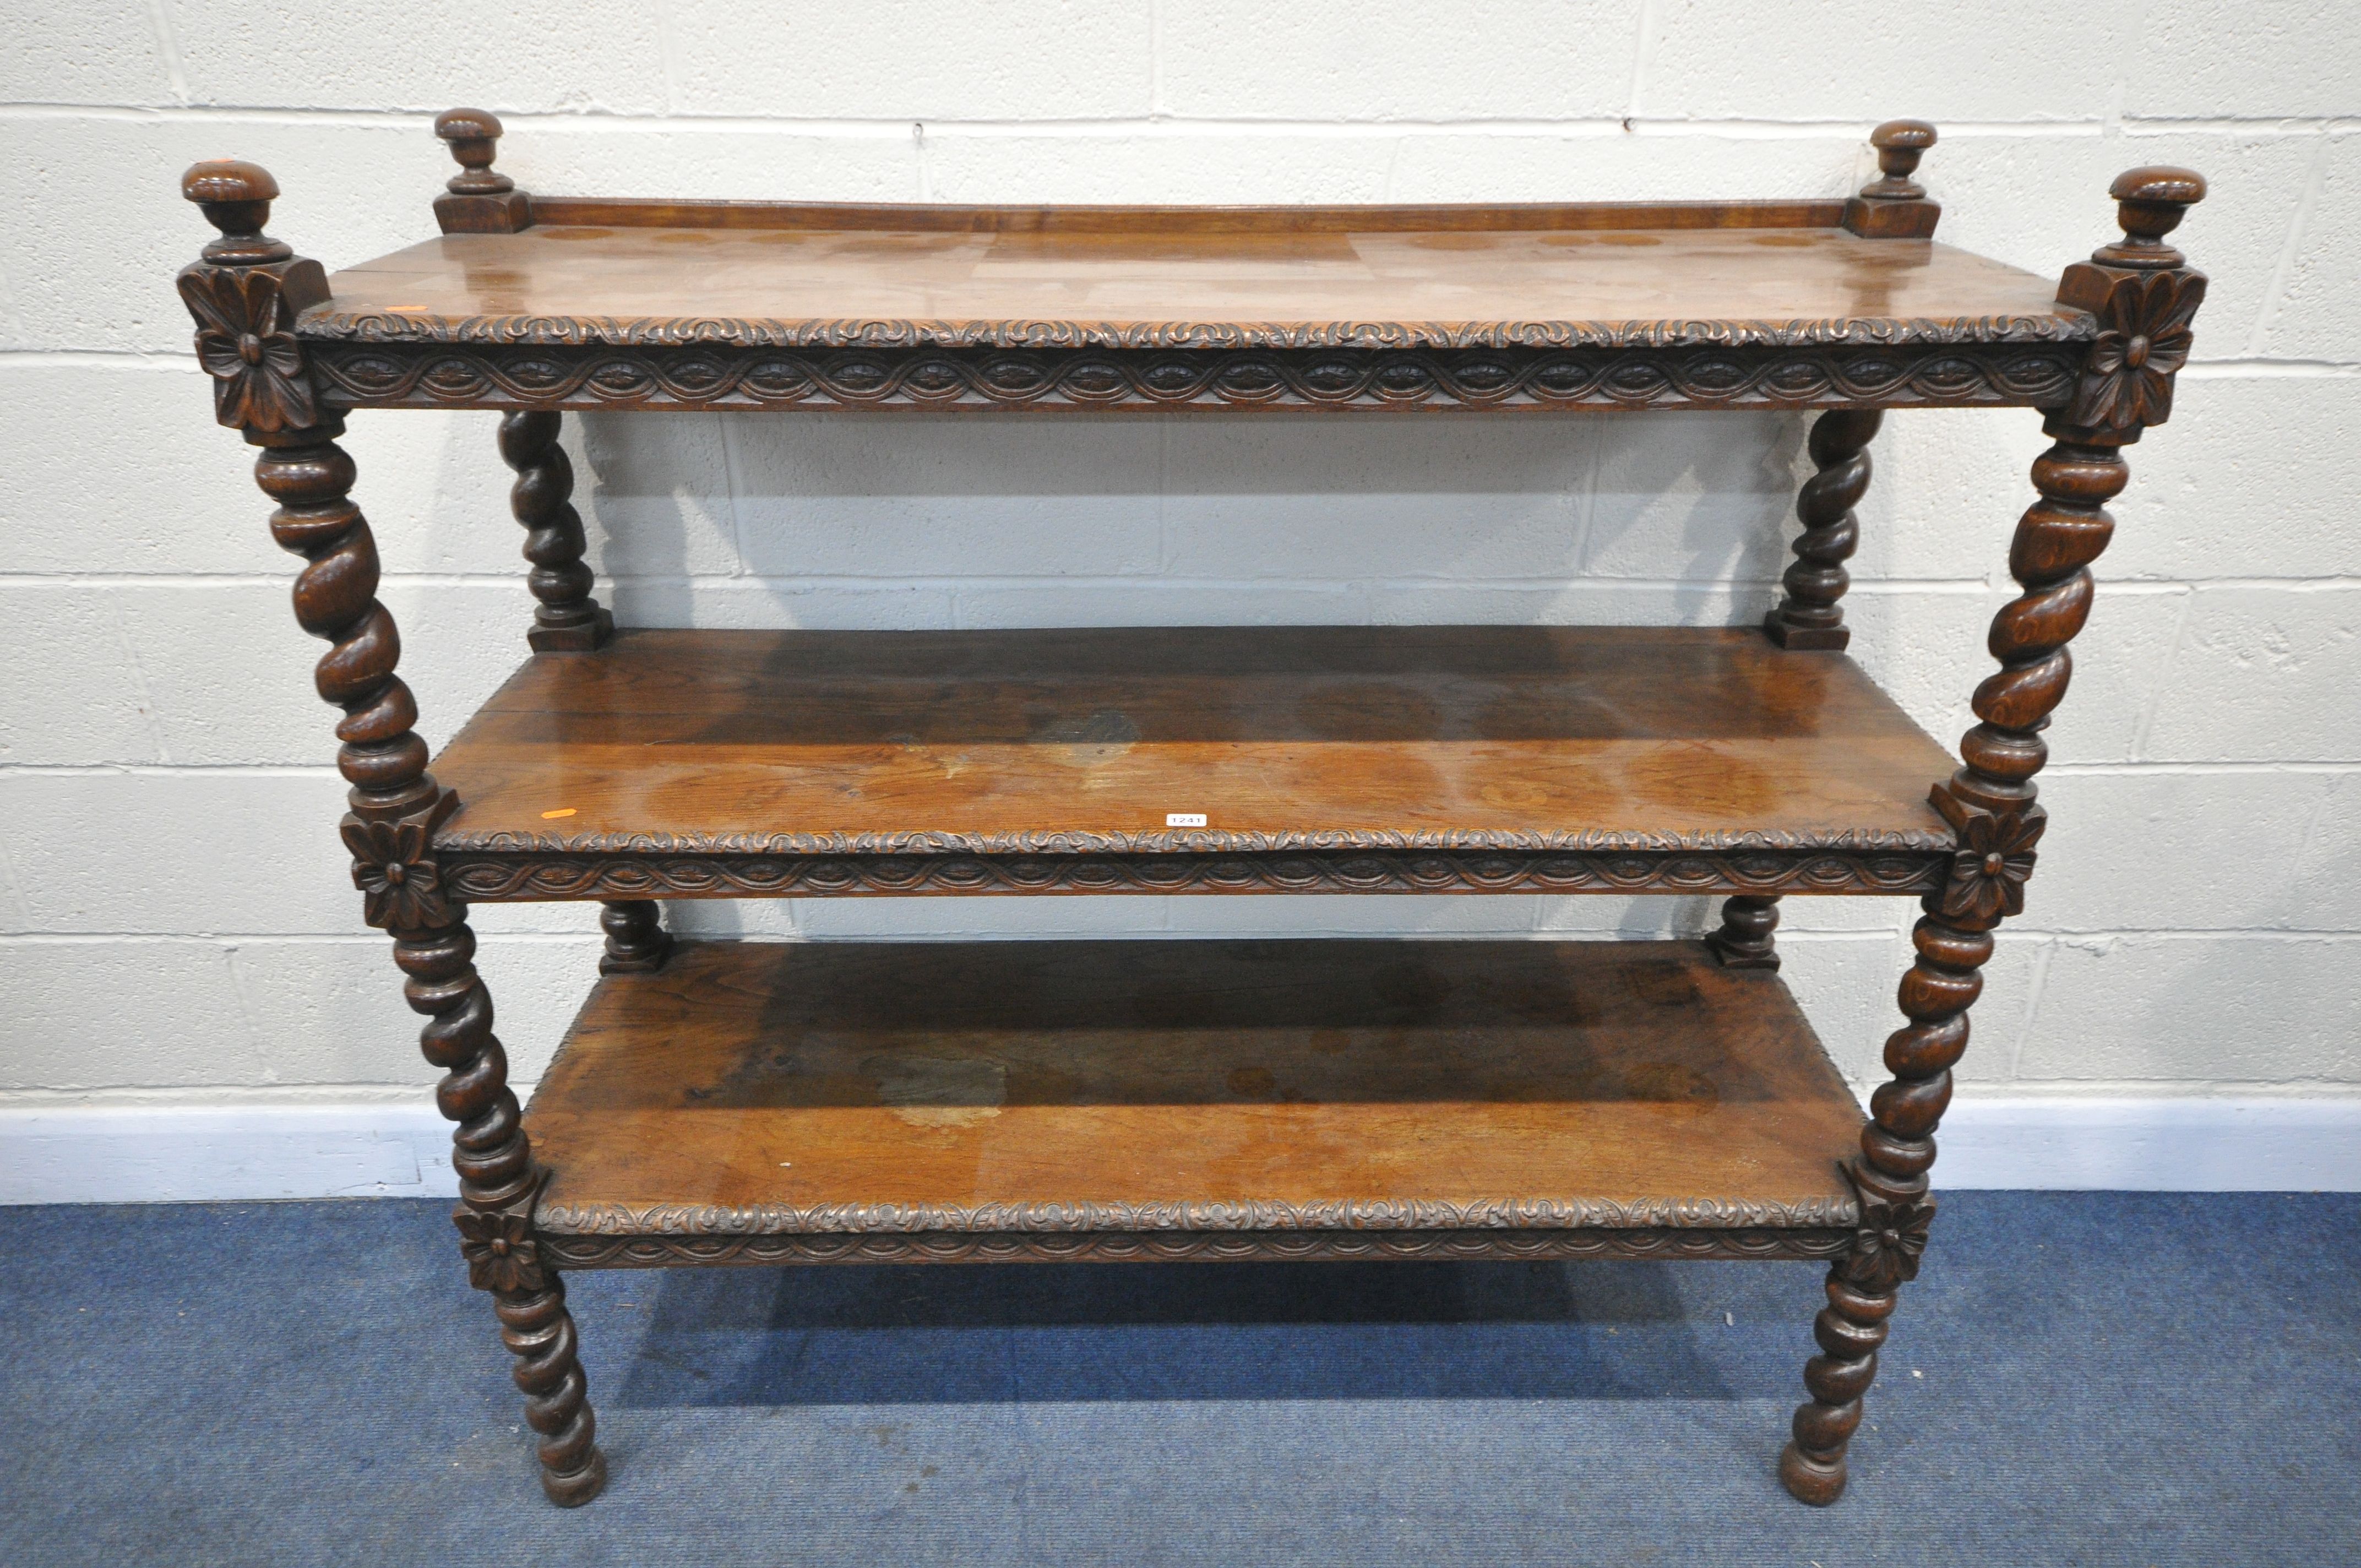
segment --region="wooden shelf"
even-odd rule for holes
[[[1577,1255],[1829,1255],[1849,1243],[1858,1201],[1837,1162],[1853,1149],[1860,1110],[1774,973],[1722,969],[1696,943],[1307,941],[682,945],[660,973],[608,979],[595,990],[530,1104],[526,1130],[552,1175],[533,1218],[544,1246],[566,1264],[1027,1257]]]
[[[2089,311],[2058,302],[2056,281],[1918,236],[1865,236],[1842,228],[1843,203],[1242,209],[842,206],[535,198],[519,232],[451,233],[335,274],[303,300],[294,328],[338,406],[1090,408],[2047,405],[2069,392],[2096,323]],[[1906,203],[1908,221],[1932,226],[1932,205]]]
[[[1842,654],[1783,652],[1751,629],[1399,627],[908,632],[623,630],[598,652],[534,655],[447,747],[434,769],[462,804],[434,839],[445,879],[470,900],[874,893],[1371,890],[1923,892],[1939,885],[1955,835],[1926,799],[1952,762]],[[1202,813],[1203,827],[1168,827],[1174,813]]]
[[[1896,1298],[1927,1243],[1935,1133],[1997,925],[2018,910],[2048,817],[2034,789],[2130,444],[2166,419],[2207,281],[2168,240],[2206,182],[2177,167],[2130,169],[2107,188],[2122,234],[2048,280],[1933,243],[1939,210],[1914,177],[1936,128],[1894,119],[1871,132],[1879,176],[1843,202],[1244,209],[865,206],[610,200],[533,194],[494,169],[499,117],[456,107],[434,121],[459,168],[433,203],[444,236],[333,277],[264,230],[278,181],[256,164],[211,160],[181,177],[216,236],[178,277],[219,423],[244,430],[279,543],[301,555],[296,620],[334,645],[318,665],[352,786],[341,830],[368,924],[390,930],[453,1134],[469,1279],[494,1296],[552,1499],[580,1505],[606,1482],[561,1277],[570,1267],[905,1259],[1682,1255],[1831,1259],[1781,1483],[1806,1503],[1834,1502]],[[587,563],[560,410],[883,411],[1817,410],[1784,597],[1762,630],[1470,627],[916,632],[615,631]],[[1724,893],[1719,928],[1700,943],[1389,942],[675,945],[657,900],[819,894],[1431,891]],[[2049,435],[2008,559],[2023,594],[1997,610],[1960,767],[1846,659],[1842,597],[1883,411],[1930,406],[2038,408]],[[427,768],[342,429],[353,408],[495,409],[535,601],[529,662]],[[1868,1125],[1775,974],[1780,894],[1928,893]],[[465,912],[470,903],[598,899],[605,979],[520,1117]]]
[[[1365,323],[1398,323],[1389,342],[1437,348],[1558,340],[1613,346],[1667,336],[1660,323],[1725,340],[1865,337],[1873,322],[1888,335],[2042,342],[2080,335],[2086,315],[2056,303],[2057,281],[1935,242],[1861,238],[1835,226],[1839,203],[1795,203],[1762,216],[1828,219],[1824,226],[1592,226],[1580,208],[1280,210],[735,207],[545,201],[524,233],[445,235],[331,276],[331,302],[306,313],[298,329],[305,339],[499,339],[547,345],[688,342],[730,322],[734,336],[783,347],[1035,346],[1034,323],[1065,322],[1106,345],[1188,346],[1208,323],[1234,323],[1222,346],[1345,345],[1368,338]],[[1755,209],[1707,209],[1714,217],[1754,217]]]

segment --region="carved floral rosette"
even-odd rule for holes
[[[461,1249],[468,1268],[470,1283],[477,1289],[508,1292],[541,1289],[549,1278],[527,1210],[479,1210],[462,1205],[454,1210],[453,1220],[462,1237]]]
[[[2067,422],[2089,430],[2131,431],[2166,422],[2169,415],[2175,374],[2188,362],[2192,342],[2191,321],[2207,291],[2205,276],[2188,270],[2130,273],[2115,279],[2098,314],[2102,329],[2090,348]]]
[[[217,422],[224,425],[268,433],[311,428],[321,422],[302,346],[293,334],[281,277],[264,268],[218,268],[198,265],[183,269],[177,279],[179,291],[197,324],[194,345],[201,367],[214,378]]]
[[[1988,928],[2001,918],[2023,914],[2026,886],[2037,861],[2036,848],[2047,826],[2046,811],[2036,804],[2018,811],[1995,813],[1965,804],[1945,787],[1938,786],[1931,800],[1956,829],[1960,837],[1940,896],[1940,911],[1946,917],[1971,922],[1980,928]]]
[[[1890,1292],[1917,1276],[1937,1205],[1921,1182],[1913,1186],[1892,1185],[1856,1157],[1844,1166],[1860,1193],[1860,1218],[1850,1253],[1839,1266],[1846,1280],[1861,1289],[1878,1294]]]
[[[353,857],[352,874],[356,887],[365,894],[364,918],[372,927],[413,930],[446,926],[457,914],[445,890],[440,867],[430,847],[433,827],[448,807],[439,800],[434,807],[395,820],[367,820],[348,813],[340,825],[340,833]]]

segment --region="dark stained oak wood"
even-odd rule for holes
[[[326,398],[346,407],[966,410],[1512,410],[2046,406],[2069,393],[2092,321],[2040,277],[1930,242],[1935,207],[1897,173],[1845,204],[1829,202],[1316,207],[1005,207],[657,202],[524,196],[490,170],[498,120],[470,109],[437,123],[464,168],[437,203],[445,236],[346,270],[296,323]],[[1932,130],[1884,127],[1882,158],[1905,174]]]
[[[435,1091],[439,1111],[454,1124],[452,1159],[461,1201],[454,1215],[472,1285],[489,1292],[538,1444],[544,1494],[561,1506],[577,1506],[598,1496],[607,1477],[560,1277],[537,1257],[528,1235],[529,1213],[544,1175],[522,1132],[488,990],[472,962],[477,942],[461,904],[445,890],[427,843],[457,801],[430,773],[414,697],[396,671],[401,641],[391,615],[376,597],[380,569],[371,526],[349,495],[357,475],[352,457],[336,444],[344,422],[319,410],[288,326],[289,310],[317,286],[320,269],[261,233],[278,187],[267,171],[247,163],[199,163],[183,175],[182,189],[223,235],[178,281],[198,327],[199,361],[216,381],[216,415],[256,445],[255,481],[277,504],[269,521],[274,542],[305,560],[291,596],[298,624],[332,645],[313,672],[317,695],[342,708],[337,761],[350,808],[340,825],[368,924],[389,930],[409,1006],[423,1016],[421,1054],[445,1072]]]
[[[1799,650],[1842,650],[1850,641],[1839,602],[1850,581],[1844,565],[1858,545],[1858,522],[1852,510],[1866,492],[1872,466],[1866,447],[1880,427],[1883,416],[1876,410],[1839,410],[1821,415],[1813,426],[1807,447],[1818,470],[1800,489],[1796,513],[1806,528],[1792,545],[1795,558],[1784,574],[1784,597],[1765,620],[1765,632],[1783,647]]]
[[[1806,1503],[1835,1501],[1893,1310],[1928,1240],[1935,1138],[1997,926],[2020,910],[2047,818],[2034,786],[2133,441],[2168,418],[2206,281],[2166,239],[2206,185],[2188,170],[2136,168],[2111,187],[2125,236],[2046,283],[1929,241],[1939,212],[1913,177],[1934,128],[1895,120],[1872,132],[1882,175],[1849,202],[1380,209],[910,208],[533,199],[493,170],[498,117],[456,109],[436,121],[461,170],[435,204],[446,237],[328,279],[263,230],[277,182],[252,163],[199,164],[181,186],[219,233],[178,280],[219,421],[256,445],[275,538],[307,562],[294,587],[352,788],[342,828],[367,923],[389,930],[454,1136],[463,1256],[495,1306],[554,1501],[587,1502],[606,1479],[560,1270],[582,1266],[1031,1258],[1787,1256],[1831,1263],[1781,1481]],[[1820,409],[1796,561],[1765,639],[1736,631],[1480,628],[906,634],[604,633],[555,434],[560,408],[1642,410],[1670,407]],[[1687,944],[1334,942],[671,948],[656,896],[1136,890],[1607,890],[1728,893],[1719,930]],[[1841,657],[1843,570],[1878,412],[1905,406],[2034,406],[2051,434],[2009,562],[2023,594],[1999,612],[1958,767]],[[540,610],[529,663],[430,773],[340,433],[358,406],[499,408]],[[1775,976],[1778,897],[1796,891],[1924,893],[1901,1009],[1865,1125]],[[531,1113],[552,1163],[526,1137],[464,905],[501,897],[599,899],[607,971]]]
[[[1880,125],[1872,132],[1871,142],[1877,148],[1882,178],[1868,184],[1844,206],[1842,226],[1855,235],[1877,238],[1925,238],[1934,234],[1941,211],[1913,177],[1926,150],[1938,139],[1935,127],[1920,120],[1895,120]]]
[[[1777,970],[1781,961],[1775,944],[1775,931],[1779,922],[1778,897],[1740,894],[1728,899],[1723,905],[1721,927],[1706,938],[1709,948],[1725,967]]]
[[[651,900],[608,902],[602,905],[600,923],[605,935],[604,952],[598,964],[602,975],[652,972],[662,968],[672,951],[673,939],[663,927],[659,905]]]
[[[445,233],[513,233],[530,227],[533,219],[531,199],[508,177],[491,169],[502,126],[498,117],[484,110],[456,108],[438,115],[434,127],[462,169],[448,181],[445,192],[435,199],[434,211]]]
[[[543,1174],[522,1131],[487,989],[471,961],[477,942],[460,904],[445,895],[425,844],[456,801],[426,770],[427,746],[415,733],[416,704],[394,669],[400,643],[390,615],[374,598],[379,568],[369,524],[347,498],[355,466],[334,440],[342,424],[260,435],[256,480],[280,505],[270,519],[274,539],[308,561],[293,592],[299,623],[334,644],[316,671],[319,695],[346,708],[338,765],[353,787],[342,829],[369,923],[390,930],[410,1006],[427,1018],[419,1036],[423,1055],[446,1073],[436,1091],[439,1109],[455,1124],[453,1156],[462,1201],[455,1215],[473,1283],[489,1292],[539,1444],[544,1492],[561,1506],[579,1506],[602,1490],[606,1476],[559,1276],[535,1260],[525,1236],[525,1218]]]
[[[821,203],[542,196],[534,206],[538,221],[555,226],[1115,236],[1181,229],[1206,235],[1254,236],[1406,232],[1494,232],[1826,228],[1839,225],[1845,203],[1825,200],[1681,203],[1302,204],[1287,206],[1108,204]]]
[[[1695,943],[1375,941],[682,944],[663,972],[599,985],[536,1091],[526,1125],[555,1173],[535,1215],[537,1231],[605,1236],[805,1232],[1059,1232],[1847,1227],[1853,1197],[1837,1162],[1860,1124],[1854,1102],[1775,975],[1723,970]]]
[[[1859,1245],[1832,1267],[1815,1333],[1823,1354],[1808,1361],[1804,1377],[1812,1399],[1796,1409],[1780,1475],[1791,1496],[1817,1506],[1834,1502],[1847,1485],[1846,1456],[1900,1285],[1915,1277],[1936,1206],[1928,1190],[1938,1127],[1951,1097],[1951,1070],[1970,1041],[1969,1016],[2002,919],[2020,913],[2047,818],[2033,779],[2048,758],[2043,733],[2071,677],[2070,643],[2086,622],[2095,588],[2089,566],[2110,543],[2114,521],[2104,507],[2128,480],[2121,449],[2169,415],[2174,376],[2190,355],[2191,323],[2207,283],[2164,238],[2207,190],[2202,177],[2185,170],[2157,167],[2130,170],[2112,184],[2125,236],[2065,271],[2059,297],[2092,309],[2102,324],[2072,400],[2044,421],[2054,445],[2036,459],[2031,475],[2039,499],[2019,520],[2008,563],[2023,594],[1995,613],[1986,645],[2002,668],[1978,686],[1972,706],[1980,722],[1961,739],[1962,765],[1929,796],[1960,837],[1945,888],[1926,895],[1913,935],[1916,958],[1899,988],[1898,1005],[1910,1023],[1887,1039],[1883,1060],[1893,1077],[1874,1091],[1857,1155],[1848,1164],[1863,1205]]]
[[[531,659],[452,741],[434,765],[464,803],[436,837],[443,852],[820,856],[896,851],[1017,856],[1583,849],[1635,855],[1745,850],[1943,861],[1953,840],[1925,793],[1951,760],[1842,655],[1787,655],[1745,629],[1396,627],[908,632],[625,630],[597,652]],[[1202,814],[1202,824],[1174,829],[1173,813]]]
[[[450,234],[333,275],[331,301],[306,313],[298,326],[305,339],[494,341],[524,344],[733,342],[792,345],[1047,345],[1062,339],[1200,346],[1362,343],[1392,345],[1676,340],[1765,342],[2059,341],[2084,330],[2047,279],[1932,242],[1864,239],[1837,228],[1677,229],[1272,229],[1200,225],[1182,209],[1127,227],[1050,224],[1021,230],[675,227],[540,224],[520,234]]]
[[[529,531],[522,553],[533,566],[527,582],[538,604],[527,643],[537,652],[581,652],[601,645],[613,632],[612,616],[589,594],[596,577],[583,559],[587,544],[580,517],[569,501],[574,483],[570,462],[558,442],[562,416],[553,411],[509,413],[500,422],[499,441],[503,459],[518,475],[511,494],[512,515]]]

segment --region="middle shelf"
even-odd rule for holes
[[[1843,654],[1782,651],[1752,629],[1410,626],[888,632],[624,630],[600,651],[533,655],[447,747],[434,770],[462,803],[434,840],[446,883],[469,901],[972,892],[1388,891],[1917,893],[1940,887],[1955,835],[1926,800],[1952,761]]]

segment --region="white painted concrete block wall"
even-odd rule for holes
[[[75,1114],[208,1106],[206,1126],[263,1127],[271,1106],[418,1131],[423,1066],[381,939],[361,927],[336,841],[330,733],[242,447],[211,422],[170,278],[205,235],[175,177],[204,155],[261,160],[285,187],[272,229],[334,268],[419,238],[448,163],[427,122],[454,101],[494,107],[509,123],[500,163],[533,191],[886,200],[1366,201],[1839,195],[1866,176],[1868,125],[1904,113],[1943,125],[1926,169],[1951,240],[2049,274],[2112,235],[2106,181],[2134,163],[2186,162],[2214,181],[2182,240],[2214,281],[2174,422],[2132,451],[2133,484],[2044,789],[2057,814],[2027,916],[2002,938],[1962,1075],[1972,1094],[2114,1105],[2161,1097],[2361,1094],[2361,8],[2335,0],[2171,0],[2070,8],[2032,1],[1902,8],[1863,0],[1295,0],[822,4],[816,0],[355,4],[314,9],[194,0],[35,7],[21,0],[0,65],[0,1109],[71,1131]],[[1411,620],[1748,622],[1761,616],[1785,556],[1806,420],[1732,415],[1505,421],[961,420],[674,416],[568,421],[603,595],[630,621],[808,627]],[[1962,728],[2039,423],[2031,414],[1950,412],[1889,421],[1855,572],[1856,654],[1947,742]],[[431,739],[441,740],[511,667],[529,609],[489,415],[361,415],[350,435]],[[1654,931],[1699,926],[1705,901],[1271,899],[867,902],[678,906],[691,928],[787,935]],[[1789,971],[1849,1072],[1873,1077],[1912,911],[1891,902],[1788,901]],[[592,967],[588,909],[487,909],[483,959],[522,1077],[539,1070]],[[386,1162],[378,1146],[350,1185],[401,1188]]]

